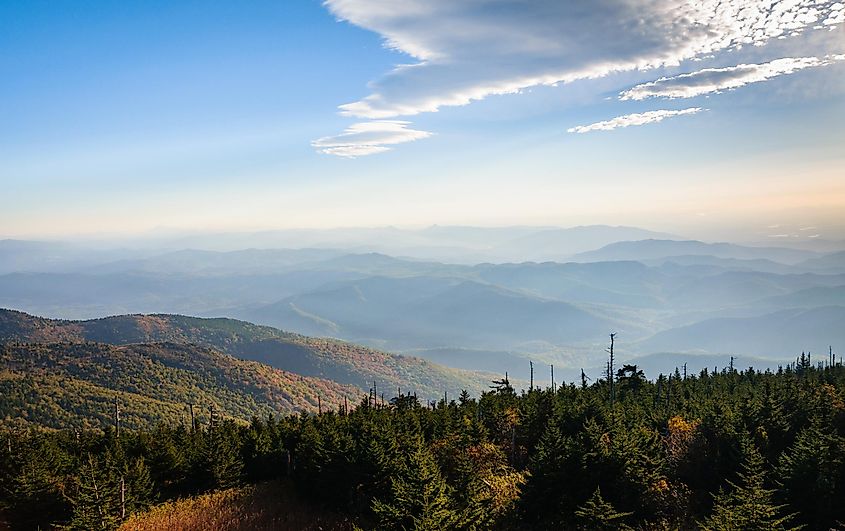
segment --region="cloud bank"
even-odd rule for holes
[[[417,62],[399,66],[372,85],[373,92],[364,99],[339,106],[342,114],[361,118],[382,119],[436,111],[442,107],[464,105],[491,95],[514,93],[531,86],[548,85],[604,76],[614,72],[677,65],[680,61],[746,45],[761,45],[774,38],[796,34],[812,26],[826,27],[843,17],[842,3],[826,0],[525,0],[325,0],[325,4],[336,17],[384,36],[386,46],[412,56]]]
[[[311,145],[322,153],[350,158],[354,158],[389,151],[393,145],[415,141],[429,137],[432,133],[408,128],[409,122],[393,120],[379,120],[369,122],[357,123],[352,125],[339,135],[321,138],[313,141]]]
[[[605,131],[660,122],[667,118],[684,115],[695,114],[703,110],[702,108],[696,107],[680,110],[658,110],[625,115],[587,125],[574,127],[567,130],[570,133],[585,133],[593,131]]]
[[[825,58],[810,57],[784,58],[761,64],[742,64],[735,66],[720,68],[709,68],[672,77],[664,77],[655,81],[638,85],[620,94],[621,100],[641,100],[654,97],[677,98],[688,98],[737,88],[753,83],[764,81],[778,76],[790,74],[809,67],[825,66],[836,60],[845,59],[845,56],[836,55]]]

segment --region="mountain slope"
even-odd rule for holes
[[[483,264],[474,268],[480,278],[487,282],[507,288],[529,292],[544,297],[576,302],[603,303],[636,307],[658,306],[661,302],[661,286],[670,281],[658,270],[633,261],[615,261],[611,262],[577,263],[558,263],[552,262],[491,265]]]
[[[49,427],[102,427],[113,423],[115,400],[120,404],[122,425],[133,428],[148,427],[158,422],[189,422],[188,404],[194,404],[198,420],[206,422],[211,406],[224,416],[247,420],[253,415],[265,416],[317,410],[318,400],[327,408],[336,408],[346,400],[356,403],[362,395],[359,389],[327,380],[301,376],[253,362],[240,360],[212,349],[171,343],[157,343],[117,346],[100,343],[4,343],[0,348],[0,422],[26,422]]]
[[[689,345],[695,345],[696,351],[726,354],[734,353],[771,359],[790,359],[802,351],[827,352],[828,346],[845,346],[845,306],[831,306],[807,310],[801,309],[784,310],[760,316],[737,318],[714,318],[660,332],[639,344],[639,349],[644,352],[683,352],[689,350]]]
[[[845,306],[845,284],[840,286],[822,287],[813,287],[800,290],[784,295],[770,297],[756,302],[757,305],[763,307],[768,306],[782,308],[810,308],[824,306]]]
[[[483,283],[458,279],[427,277],[405,278],[373,277],[357,281],[340,283],[321,289],[291,297],[274,304],[257,308],[245,315],[249,320],[276,325],[292,322],[302,332],[312,334],[331,334],[356,342],[382,342],[390,348],[400,349],[454,347],[503,350],[510,349],[527,342],[545,341],[563,344],[604,337],[608,329],[627,326],[568,303]],[[436,338],[440,345],[431,345],[431,338]]]
[[[168,342],[199,345],[216,349],[236,357],[259,362],[304,376],[329,379],[344,384],[354,385],[366,392],[375,380],[378,388],[394,389],[398,387],[417,392],[421,398],[442,396],[443,391],[457,393],[464,388],[476,394],[487,387],[489,375],[451,369],[417,358],[395,355],[337,340],[314,338],[289,333],[270,327],[225,318],[207,319],[175,315],[130,315],[83,321],[67,321],[38,318],[16,311],[0,310],[0,341],[54,342],[59,341],[93,341],[118,345],[154,342]]]
[[[838,252],[832,253],[816,258],[812,258],[807,260],[799,265],[807,269],[831,272],[845,272],[845,251]]]

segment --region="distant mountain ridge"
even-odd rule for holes
[[[445,346],[488,349],[542,339],[573,341],[602,337],[605,331],[619,324],[568,303],[480,282],[453,278],[423,277],[403,278],[371,277],[365,279],[339,283],[247,311],[244,316],[248,320],[277,326],[289,322],[312,335],[336,334],[358,343],[376,335],[381,330],[391,330],[389,348],[416,348],[423,338],[435,339]]]
[[[824,255],[817,258],[811,258],[800,264],[802,266],[809,269],[824,271],[839,272],[845,272],[845,250]]]
[[[507,261],[566,261],[576,254],[593,250],[616,242],[653,239],[681,239],[676,235],[627,226],[588,225],[568,228],[554,228],[538,231],[503,242],[492,249],[491,256]]]
[[[673,328],[659,333],[641,342],[640,349],[649,352],[676,352],[693,351],[727,354],[739,354],[771,359],[790,359],[803,351],[826,352],[829,346],[841,350],[845,344],[845,306],[831,306],[808,309],[787,309],[760,316],[746,317],[726,317],[707,319],[690,325]],[[772,345],[778,345],[777,350],[773,349]]]
[[[695,240],[646,239],[635,241],[621,241],[607,245],[599,249],[577,254],[571,258],[579,262],[590,262],[620,260],[652,260],[675,256],[703,255],[726,259],[751,260],[768,260],[793,265],[820,255],[816,252],[784,247],[759,247],[745,246],[729,243],[707,243]]]

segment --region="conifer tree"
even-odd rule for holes
[[[75,477],[71,499],[73,507],[73,514],[68,529],[81,531],[110,530],[116,528],[119,522],[120,508],[118,485],[116,479],[111,473],[111,468],[108,463],[102,462],[89,453],[83,460]]]
[[[127,515],[145,510],[156,500],[155,490],[155,486],[151,476],[150,470],[142,456],[134,459],[123,467],[121,474],[124,479],[124,506]]]
[[[523,513],[526,518],[541,525],[557,527],[564,525],[563,519],[567,513],[571,514],[575,503],[568,499],[576,485],[567,482],[567,476],[581,473],[580,463],[573,459],[575,442],[563,435],[555,422],[551,421],[547,426],[535,449],[529,464],[528,470],[530,474],[522,502]]]
[[[436,531],[453,527],[457,515],[451,508],[448,488],[434,459],[421,440],[418,440],[415,448],[408,457],[407,469],[405,473],[391,479],[391,492],[387,500],[374,500],[372,508],[379,522],[379,529],[396,530]]]
[[[38,436],[22,442],[20,451],[4,458],[9,471],[15,474],[8,483],[8,497],[4,500],[9,507],[9,516],[14,524],[12,528],[30,529],[39,527],[40,523],[51,523],[56,519],[64,516],[68,509],[66,498],[61,495],[57,475],[62,467],[62,457],[59,450]]]
[[[160,490],[160,494],[165,497],[179,492],[184,485],[188,471],[189,464],[187,455],[191,440],[184,431],[175,433],[161,425],[152,432],[149,442],[148,459],[144,462],[148,467],[153,480]]]
[[[585,504],[579,507],[574,513],[577,518],[579,529],[592,531],[615,530],[630,530],[631,528],[623,522],[625,518],[634,514],[630,512],[620,512],[616,511],[612,504],[604,500],[601,495],[600,488],[598,486],[592,496],[587,500]]]
[[[240,451],[240,443],[238,434],[232,421],[226,421],[221,425],[210,429],[209,438],[209,444],[206,458],[212,475],[214,488],[222,489],[231,488],[241,484],[243,477],[243,463]]]
[[[803,521],[815,528],[829,528],[836,525],[836,521],[845,519],[845,508],[841,502],[845,493],[845,439],[817,422],[813,423],[800,432],[791,448],[782,455],[777,470],[777,475],[784,497],[790,508],[800,512]]]
[[[795,515],[783,515],[783,506],[773,503],[773,490],[765,488],[764,484],[766,476],[763,457],[751,441],[746,438],[743,442],[743,460],[737,482],[728,481],[729,489],[721,488],[715,496],[713,513],[700,525],[704,531],[761,531],[799,529],[788,525]]]

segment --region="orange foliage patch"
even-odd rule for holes
[[[133,515],[120,527],[118,531],[231,531],[312,530],[341,531],[354,529],[354,523],[346,517],[319,508],[313,507],[299,499],[290,487],[280,483],[275,482],[265,484],[221,491],[159,505],[144,513]]]

